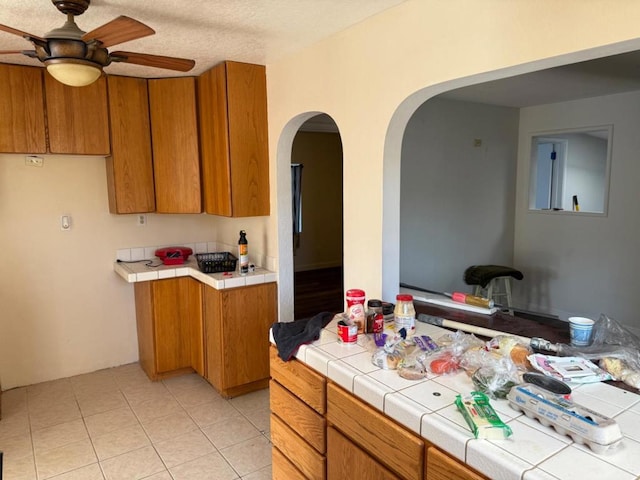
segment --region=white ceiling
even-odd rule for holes
[[[87,32],[121,15],[126,15],[142,22],[155,30],[155,35],[110,47],[111,51],[120,50],[193,59],[197,64],[189,73],[183,73],[135,65],[113,64],[105,68],[106,73],[144,77],[162,77],[184,75],[197,75],[226,59],[251,63],[266,64],[286,55],[306,47],[384,10],[401,3],[406,0],[139,0],[92,0],[87,11],[75,19],[81,29]],[[48,0],[0,0],[0,23],[40,37],[55,28],[61,27],[67,18]],[[31,50],[32,44],[18,36],[0,31],[0,50]],[[33,65],[40,65],[39,61],[19,55],[0,55],[0,62]]]

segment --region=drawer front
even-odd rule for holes
[[[329,383],[327,390],[327,420],[352,441],[358,445],[376,459],[404,479],[417,480],[422,479],[424,464],[424,453],[425,445],[422,439],[401,427],[374,408],[334,384]]]
[[[270,364],[271,376],[291,392],[322,415],[326,410],[326,381],[324,377],[311,369],[297,360],[293,359],[287,362],[282,361],[277,355],[277,349],[271,346],[270,357]]]
[[[295,463],[296,467],[310,480],[324,480],[326,477],[326,459],[321,455],[292,430],[281,420],[275,415],[271,413],[271,439],[273,446],[277,448],[281,453]]]
[[[458,460],[452,458],[434,447],[427,448],[427,459],[425,473],[425,480],[486,480],[486,477],[480,475]]]
[[[286,422],[288,426],[304,439],[320,453],[324,454],[326,450],[326,420],[314,410],[309,407],[277,382],[273,380],[270,383],[270,403],[271,411]]]
[[[330,427],[328,431],[327,477],[327,480],[341,480],[345,479],[354,480],[399,480],[399,477],[394,475],[365,452],[336,430]]]
[[[272,450],[272,480],[306,480],[305,476],[296,468],[290,460],[281,453],[275,446]]]

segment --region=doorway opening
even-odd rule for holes
[[[294,320],[308,318],[322,311],[339,312],[344,311],[343,274],[343,160],[341,138],[336,125],[332,118],[324,113],[308,119],[300,128],[293,139],[291,159],[292,169],[292,218],[294,278]]]

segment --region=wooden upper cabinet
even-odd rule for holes
[[[266,83],[265,66],[227,61],[214,67],[198,77],[198,88],[200,143],[202,156],[203,194],[205,212],[211,214],[238,217],[270,215]]]
[[[196,104],[195,77],[180,77],[174,78],[153,79],[148,81],[149,93],[156,204],[156,212],[161,213],[201,213],[202,209]]]
[[[47,123],[49,134],[49,151],[53,154],[104,155],[110,154],[109,135],[109,118],[107,100],[107,82],[104,75],[95,82],[85,87],[73,87],[64,85],[45,72],[45,88]]]
[[[106,160],[110,212],[122,214],[153,212],[155,208],[155,201],[153,171],[153,162],[151,148],[151,137],[147,80],[142,78],[107,76],[112,154]]]
[[[46,143],[42,68],[12,65],[0,65],[0,152],[7,153],[46,153]]]

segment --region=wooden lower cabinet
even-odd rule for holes
[[[326,480],[326,468],[327,434],[325,414],[326,410],[326,378],[295,359],[285,362],[278,357],[276,348],[271,346],[270,359],[270,371],[272,379],[270,383],[271,439],[274,446],[272,460],[272,473],[274,480],[305,479]]]
[[[134,283],[140,364],[151,380],[155,380],[195,370],[201,375],[205,374],[203,333],[202,326],[202,285],[197,281],[189,277],[175,278]]]
[[[358,480],[397,480],[401,478],[395,475],[377,461],[365,451],[360,448],[346,437],[332,427],[328,427],[327,480],[339,480],[343,479]]]
[[[329,383],[327,387],[327,422],[337,429],[379,462],[395,473],[400,478],[410,480],[421,480],[423,476],[425,443],[421,438],[399,425],[376,409],[335,384]],[[331,456],[327,459],[331,464]]]
[[[285,362],[278,357],[276,347],[271,347],[271,380],[270,387],[272,458],[272,473],[274,480],[305,479],[350,480],[488,480],[484,476],[435,447],[418,435],[402,426],[378,410],[332,382],[325,377],[296,359]]]
[[[269,329],[277,319],[277,290],[276,283],[266,283],[242,287],[220,290],[205,286],[203,299],[205,335],[205,348],[207,353],[206,378],[224,397],[231,397],[252,391],[267,388],[269,380]]]

